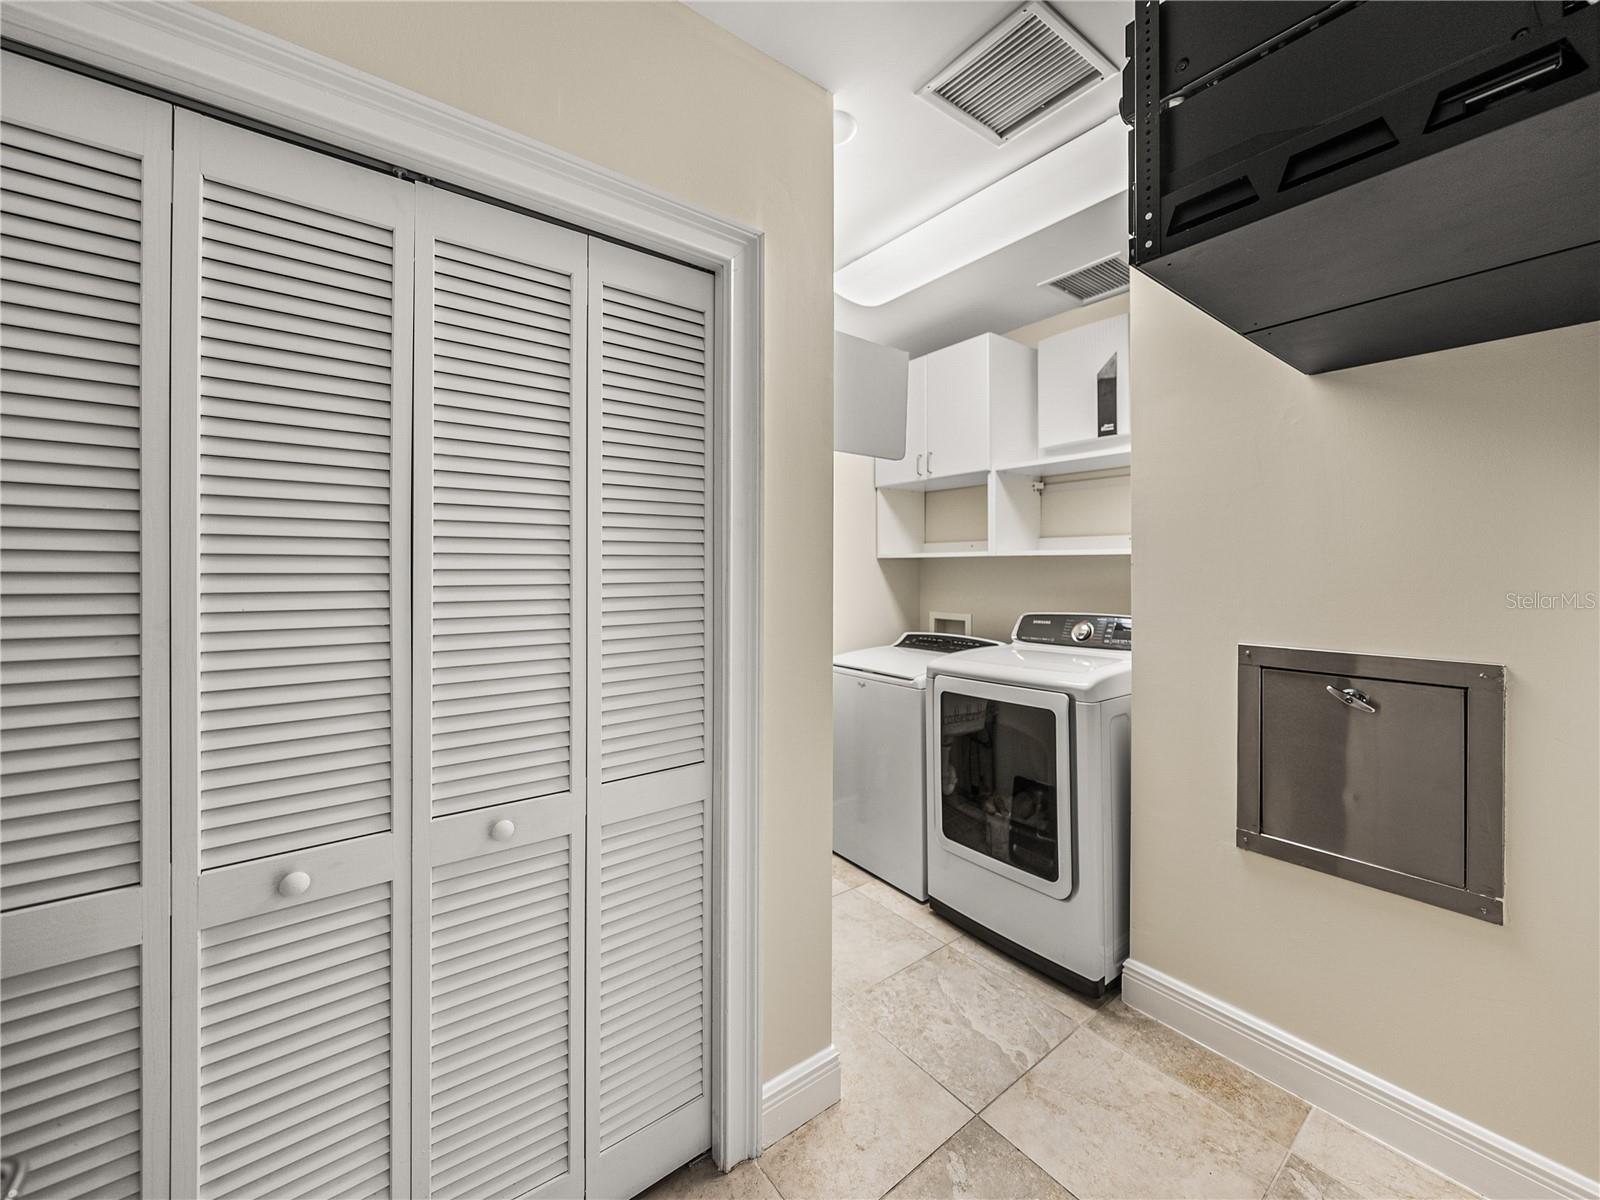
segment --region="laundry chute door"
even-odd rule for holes
[[[709,942],[711,550],[710,522],[712,277],[706,273],[593,239],[589,276],[591,678],[589,760],[588,1136],[590,1196],[630,1196],[710,1145],[709,1056],[711,1033]]]
[[[413,188],[400,180],[181,111],[175,139],[173,344],[174,1028],[173,1195],[189,1197],[409,1196],[410,591]]]
[[[585,235],[426,186],[419,187],[416,472],[416,828],[414,1189],[441,1200],[583,1195],[582,1078],[584,843],[584,595],[582,563]]]
[[[0,144],[0,555],[4,564],[0,607],[0,1008],[0,1150],[27,1160],[29,1197],[151,1197],[167,1193],[168,1017],[167,422],[171,107],[5,53]]]

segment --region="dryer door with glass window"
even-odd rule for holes
[[[950,852],[1052,897],[1066,898],[1074,887],[1071,702],[1067,695],[946,676],[935,677],[928,782],[933,833]]]

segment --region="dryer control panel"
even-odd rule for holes
[[[1013,633],[1013,641],[1025,643],[1132,651],[1132,618],[1126,615],[1051,613],[1026,613],[1019,617]]]

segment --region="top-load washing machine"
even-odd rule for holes
[[[844,653],[834,660],[834,852],[917,899],[926,900],[924,735],[926,670],[929,663],[947,655],[998,645],[992,640],[953,634],[908,631],[893,644]]]
[[[1019,617],[1010,643],[937,660],[928,667],[928,891],[934,911],[1034,968],[1093,996],[1118,978],[1128,951],[1128,855],[1132,621],[1127,615],[1031,613]]]

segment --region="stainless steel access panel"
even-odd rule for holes
[[[1488,665],[1258,646],[1239,647],[1237,843],[1240,847],[1500,924],[1503,916],[1504,667]]]

